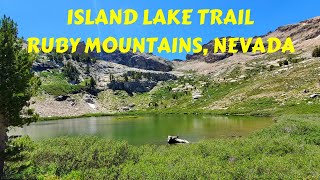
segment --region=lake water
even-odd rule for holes
[[[200,140],[214,138],[221,138],[237,136],[245,136],[253,132],[269,126],[273,123],[272,118],[262,117],[237,117],[233,116],[223,117],[207,115],[154,115],[152,116],[144,116],[134,117],[130,116],[110,117],[98,117],[82,118],[61,120],[38,122],[22,128],[14,128],[9,131],[9,135],[28,135],[34,140],[39,140],[47,138],[63,136],[71,136],[92,135],[115,140],[125,140],[134,145],[149,144],[166,144],[167,136],[170,135],[178,135],[182,138],[192,142],[196,142]]]

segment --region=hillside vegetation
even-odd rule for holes
[[[135,106],[130,109],[130,113],[146,113],[155,111],[161,113],[201,113],[234,114],[269,115],[283,113],[318,113],[320,104],[318,96],[320,84],[320,59],[316,58],[302,58],[297,55],[290,57],[284,56],[284,60],[279,60],[278,65],[265,65],[260,62],[271,62],[273,57],[265,57],[265,59],[257,59],[248,61],[244,64],[235,66],[221,76],[216,77],[208,75],[200,75],[195,72],[187,71],[176,80],[169,80],[158,83],[153,89],[148,92],[138,92],[130,94],[124,90],[115,90],[101,89],[98,94],[94,98],[101,110],[106,109],[104,105],[111,101],[114,103],[113,108],[106,111],[111,112],[126,112],[122,109],[131,104]],[[52,70],[48,72],[40,72],[42,83],[41,88],[45,94],[53,95],[49,100],[54,101],[54,96],[65,95],[69,95],[80,103],[82,94],[90,93],[90,76],[84,77],[82,81],[76,84],[69,83],[68,79],[63,73],[56,70]],[[141,75],[132,78],[126,75],[122,75],[118,76],[116,81],[121,82],[141,82],[145,77]],[[48,101],[48,97],[39,92],[39,96],[34,98],[38,104]],[[90,113],[101,112],[99,109]],[[285,66],[282,61],[288,61]],[[72,105],[66,108],[73,109]],[[99,79],[94,80],[99,84]],[[139,88],[140,85],[133,85]]]
[[[264,115],[272,115],[286,113],[286,114],[315,113],[319,113],[320,102],[317,96],[320,85],[319,77],[320,71],[320,59],[311,59],[304,60],[299,59],[297,63],[289,62],[289,65],[269,67],[257,64],[253,61],[247,63],[245,67],[234,68],[232,71],[225,75],[225,79],[220,82],[213,79],[209,76],[201,76],[191,73],[174,81],[165,82],[165,83],[146,94],[138,94],[127,98],[128,103],[133,103],[141,105],[135,110],[142,111],[155,111],[161,113],[200,113],[237,114]],[[202,95],[194,98],[197,93]]]

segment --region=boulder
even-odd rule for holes
[[[309,96],[311,97],[310,98],[314,99],[319,97],[320,95],[320,94],[313,94]]]
[[[203,96],[200,94],[195,94],[197,95],[193,95],[192,98],[194,99],[198,99]]]
[[[194,91],[192,94],[192,98],[194,99],[198,99],[202,97],[203,96],[200,91]]]
[[[135,107],[135,104],[134,103],[130,103],[132,104],[127,105],[131,108]]]
[[[125,111],[129,111],[130,109],[131,108],[126,106],[121,108],[123,109],[121,110]]]
[[[309,93],[309,90],[308,89],[304,89],[303,92],[303,93],[307,94],[305,93]]]
[[[91,104],[95,104],[95,103],[92,96],[91,95],[85,94],[83,100],[84,98],[84,101]]]
[[[88,104],[90,108],[95,109],[96,109],[96,105],[91,103],[86,103]]]
[[[64,101],[68,99],[69,98],[71,97],[66,95],[65,95],[62,95],[55,97],[55,100],[58,101]]]

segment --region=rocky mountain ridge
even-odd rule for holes
[[[287,37],[291,37],[297,51],[310,51],[310,48],[314,48],[316,46],[320,44],[320,16],[305,20],[298,23],[282,26],[273,31],[271,31],[264,35],[254,37],[253,43],[256,38],[260,37],[265,40],[269,38],[274,37],[278,38],[283,42]],[[224,53],[218,53],[214,54],[214,53],[209,51],[208,56],[203,56],[203,53],[189,54],[186,56],[186,60],[197,60],[206,62],[211,63],[229,58],[234,54]],[[203,48],[211,49],[215,48],[212,39],[211,41],[203,45]],[[240,52],[237,54],[241,54],[241,48],[238,44],[235,48]],[[253,45],[251,43],[251,48]],[[226,37],[229,38],[231,37]]]

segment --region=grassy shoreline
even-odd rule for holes
[[[92,113],[75,116],[59,116],[45,117],[41,117],[40,116],[39,121],[41,121],[62,120],[67,119],[84,118],[89,117],[100,117],[115,116],[113,117],[122,116],[130,116],[149,115],[159,115],[163,114],[164,115],[168,114],[173,114],[180,115],[178,114],[195,115],[208,115],[227,116],[244,116],[263,117],[275,117],[279,115],[269,113],[263,114],[252,114],[232,113],[227,113],[224,111],[214,111],[208,112],[210,111],[204,112],[169,112],[163,111],[165,112],[157,111],[130,111],[132,112],[128,112],[108,113]]]

